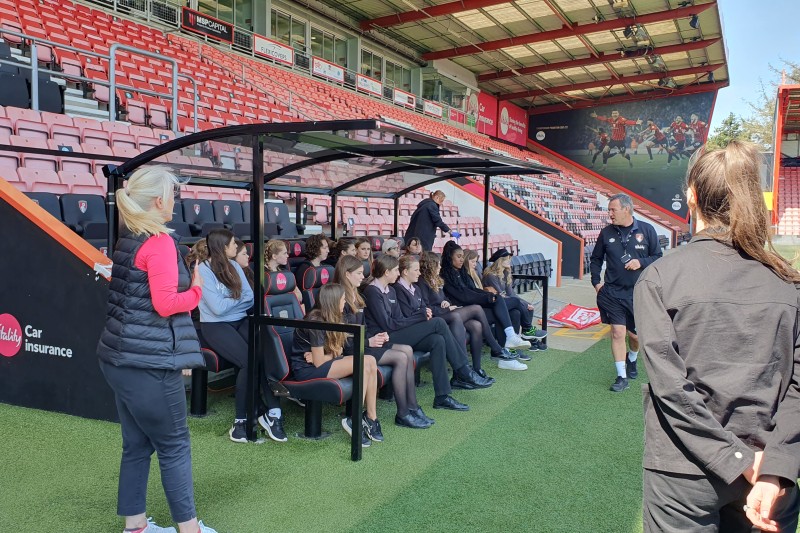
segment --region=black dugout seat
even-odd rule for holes
[[[318,267],[306,269],[302,274],[301,288],[302,302],[307,312],[311,310],[316,303],[319,292],[321,287],[329,282],[333,279],[335,268],[330,265],[322,265]]]

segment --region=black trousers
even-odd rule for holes
[[[235,419],[246,419],[247,405],[247,378],[248,358],[249,322],[247,317],[235,322],[201,322],[201,329],[203,336],[209,347],[221,357],[228,361],[236,367],[235,400]],[[268,408],[276,408],[280,406],[279,400],[272,393],[265,379],[262,375],[258,381]]]
[[[452,367],[456,370],[467,364],[466,356],[459,353],[449,329],[443,319],[436,317],[426,321],[390,333],[388,345],[397,344],[403,344],[410,345],[416,351],[430,352],[430,365],[433,378],[434,391],[437,396],[448,395],[451,391],[446,363],[449,360]]]
[[[752,526],[743,509],[751,485],[741,476],[729,486],[714,476],[679,474],[644,469],[643,488],[643,517],[644,533],[754,533],[761,531]],[[796,485],[778,499],[772,510],[772,519],[776,521],[780,532],[794,532],[797,527],[800,504]]]
[[[186,415],[186,395],[180,370],[163,370],[120,367],[100,362],[101,370],[114,393],[119,416],[122,435],[122,454],[119,478],[117,513],[121,516],[134,516],[145,513],[148,480],[152,453],[157,453],[161,475],[161,480],[172,517],[175,522],[184,522],[196,517],[193,489],[190,436]]]
[[[518,333],[520,327],[526,330],[532,328],[532,312],[527,309],[527,303],[518,297],[512,297],[508,298],[503,298],[509,310],[509,314],[511,318],[513,326]]]

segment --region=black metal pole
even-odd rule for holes
[[[364,385],[363,381],[364,365],[364,334],[365,328],[361,324],[359,334],[354,336],[353,376],[352,375],[353,391],[351,401],[351,419],[352,425],[351,448],[351,459],[358,462],[362,457],[362,434],[361,415],[363,408],[363,390]]]
[[[302,207],[301,202],[302,200],[300,191],[295,194],[295,224],[304,224],[302,217]]]
[[[483,231],[483,253],[482,262],[485,269],[488,264],[488,260],[489,256],[488,252],[489,246],[489,233],[488,229],[489,215],[490,192],[491,178],[489,175],[484,175],[484,203],[483,224],[484,222]]]
[[[114,250],[117,232],[119,225],[119,213],[116,207],[116,201],[115,192],[121,181],[117,179],[116,172],[112,171],[108,173],[107,182],[106,204],[108,225],[108,229],[107,236],[108,240],[107,245],[107,256],[111,259]]]
[[[253,186],[251,192],[251,210],[254,268],[254,315],[258,317],[264,315],[264,300],[263,296],[264,276],[264,206],[265,196],[263,158],[263,141],[260,135],[255,135],[252,139],[253,147]],[[251,442],[256,440],[255,424],[256,420],[256,408],[259,391],[257,385],[259,381],[258,377],[261,371],[259,363],[260,359],[257,355],[261,353],[263,343],[261,339],[261,326],[254,320],[250,320],[250,339],[248,355],[247,395],[247,437]]]
[[[336,232],[337,218],[336,214],[337,200],[337,195],[335,192],[331,197],[331,216],[330,214],[331,228],[330,233],[332,239],[336,240],[337,237]]]
[[[399,201],[400,203],[399,197],[394,197],[394,213],[393,228],[394,232],[393,236],[399,236]]]

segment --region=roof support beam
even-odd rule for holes
[[[615,79],[598,80],[576,84],[553,87],[544,89],[504,94],[498,96],[498,100],[508,100],[520,98],[525,98],[541,96],[549,94],[558,94],[563,92],[611,86],[621,84],[643,82],[655,79],[663,79],[667,78],[707,73],[712,72],[720,68],[725,66],[725,62],[716,64],[701,66],[662,72],[654,72],[631,76],[625,76]]]
[[[402,12],[378,18],[360,21],[360,29],[367,31],[377,27],[381,27],[386,28],[398,25],[425,19],[448,15],[471,10],[489,7],[496,5],[510,3],[510,0],[461,0],[433,6],[426,7],[413,11]]]
[[[636,95],[620,95],[611,97],[596,99],[589,101],[582,101],[570,104],[555,104],[542,106],[528,109],[529,115],[537,115],[594,107],[600,105],[604,105],[616,103],[622,103],[691,94],[695,94],[715,91],[728,86],[730,82],[724,82],[706,83],[686,86],[667,93],[660,91],[654,91],[646,93],[640,93]]]
[[[422,55],[422,59],[427,61],[469,55],[511,47],[604,31],[619,29],[634,24],[645,24],[690,17],[700,13],[716,5],[716,0],[708,3],[656,12],[637,16],[603,21],[595,23],[565,25],[560,29],[468,45],[440,51],[429,52]]]
[[[643,48],[626,52],[624,58],[617,52],[607,53],[601,53],[596,57],[592,56],[560,62],[514,69],[521,75],[537,74],[543,72],[606,63],[651,55],[664,55],[673,53],[693,51],[705,48],[719,42],[720,38],[706,40],[690,41],[686,43],[655,48]],[[477,76],[478,82],[514,77],[518,75],[509,69],[504,71],[487,73]]]

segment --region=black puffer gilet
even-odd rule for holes
[[[140,368],[173,370],[200,367],[204,364],[196,331],[188,311],[163,318],[154,309],[149,286],[147,273],[135,267],[135,256],[149,236],[126,234],[119,239],[113,254],[112,280],[110,284],[106,324],[99,341],[97,352],[100,360],[113,365]],[[178,293],[189,289],[191,281],[190,274],[175,246],[179,274]]]

